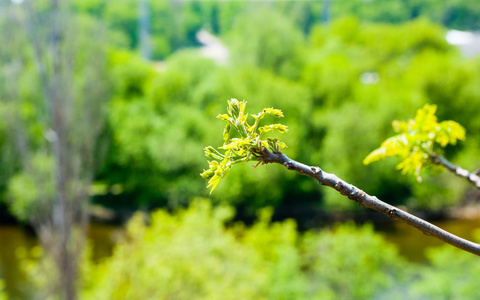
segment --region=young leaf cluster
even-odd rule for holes
[[[211,188],[210,194],[215,188],[221,179],[227,176],[233,165],[251,160],[260,160],[262,147],[264,147],[273,152],[277,152],[286,147],[285,143],[279,141],[279,137],[262,139],[262,135],[269,132],[276,132],[281,134],[288,131],[287,126],[280,124],[272,124],[259,127],[259,123],[265,116],[270,115],[276,117],[283,117],[282,111],[274,108],[266,108],[256,115],[251,115],[255,121],[251,125],[247,120],[249,115],[245,113],[246,101],[239,101],[236,99],[227,100],[228,105],[227,114],[221,114],[216,117],[227,122],[223,132],[223,146],[216,148],[209,146],[204,148],[205,154],[212,161],[209,161],[209,169],[204,171],[201,175],[204,178],[209,180],[207,188]],[[232,129],[238,133],[239,137],[231,137],[230,134]]]
[[[423,166],[431,165],[431,155],[438,155],[442,148],[450,144],[455,145],[457,141],[465,139],[465,128],[456,122],[451,120],[439,122],[435,114],[437,106],[427,104],[417,111],[415,118],[408,121],[392,121],[393,130],[399,134],[391,137],[384,141],[379,148],[374,150],[364,159],[363,163],[368,164],[385,158],[391,156],[399,156],[403,160],[397,165],[397,169],[401,170],[403,174],[414,174],[419,181],[421,181],[420,172]]]

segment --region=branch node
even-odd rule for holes
[[[295,168],[294,169],[294,164],[291,162],[284,162],[283,165],[289,170],[294,170]]]
[[[314,174],[318,174],[322,171],[321,170],[319,167],[313,166],[312,165],[311,170]]]
[[[395,209],[389,209],[388,214],[389,216],[394,217],[397,215],[397,210]]]
[[[355,201],[360,205],[361,205],[360,200],[361,198],[359,192],[357,190],[353,190],[348,196],[348,198]]]
[[[346,185],[341,181],[338,181],[335,185],[335,189],[340,192],[340,194],[344,195],[349,196],[349,193],[348,193]]]

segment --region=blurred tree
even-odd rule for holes
[[[441,21],[445,26],[461,30],[474,30],[476,31],[480,29],[480,20],[479,22],[480,9],[476,1],[468,0],[458,0],[454,1],[451,1],[445,4],[443,4],[444,8]]]
[[[262,8],[254,11],[248,11],[248,17],[239,16],[239,18],[226,38],[227,44],[231,52],[233,63],[241,65],[248,65],[260,67],[288,77],[293,77],[298,74],[298,68],[295,64],[296,60],[299,56],[299,51],[303,44],[303,36],[301,31],[290,21],[281,14],[274,10]]]
[[[333,18],[348,16],[348,15],[355,16],[360,20],[363,21],[390,23],[397,23],[408,20],[409,14],[409,6],[404,5],[403,1],[399,0],[390,1],[388,0],[355,0],[353,1],[349,1],[333,2],[331,5],[332,14]]]
[[[324,3],[314,1],[308,2],[275,2],[271,3],[227,1],[213,2],[168,0],[170,1],[146,1],[151,17],[151,42],[153,59],[164,59],[173,52],[182,48],[198,45],[196,34],[201,28],[206,29],[216,34],[225,34],[234,27],[238,27],[246,15],[259,11],[268,12],[265,18],[270,20],[272,11],[280,12],[283,20],[288,19],[288,23],[295,24],[299,31],[308,34],[314,25],[320,23]],[[479,26],[477,20],[480,12],[474,0],[455,0],[446,4],[439,0],[355,0],[330,3],[330,9],[333,20],[349,16],[353,16],[362,22],[401,23],[420,18],[425,18],[448,27],[463,30],[478,30]],[[93,0],[72,0],[74,12],[80,12],[89,14],[106,22],[110,28],[122,35],[126,45],[130,49],[137,49],[140,44],[138,21],[140,10],[139,0],[123,0],[115,1]],[[276,24],[277,29],[284,29],[290,25]],[[284,32],[280,35],[284,38],[290,36]],[[289,44],[285,42],[282,47]]]
[[[477,61],[465,61],[445,41],[442,28],[424,20],[418,20],[398,26],[359,23],[355,18],[344,18],[333,22],[330,27],[317,27],[311,33],[302,74],[302,80],[312,93],[314,103],[313,118],[308,118],[314,125],[314,131],[323,133],[323,140],[310,150],[312,158],[302,158],[303,161],[319,161],[326,170],[330,170],[376,195],[397,204],[408,202],[409,207],[441,209],[459,202],[468,188],[467,184],[441,176],[435,180],[427,177],[422,186],[384,170],[392,167],[391,162],[382,162],[381,166],[359,172],[360,162],[382,139],[380,133],[388,134],[391,120],[409,116],[419,107],[428,102],[439,103],[439,118],[464,120],[470,137],[465,145],[471,155],[461,155],[463,165],[475,170],[479,162],[475,159],[478,147],[477,119],[469,114],[474,111],[466,108],[476,107],[476,100],[480,95],[471,83],[477,76]],[[335,206],[339,204],[339,195],[334,192],[326,192],[325,203]],[[449,158],[464,151],[462,145],[456,150],[447,147],[446,153]],[[361,134],[377,127],[378,131],[370,131],[368,135]],[[338,157],[351,157],[347,161]],[[421,199],[436,199],[425,202]],[[397,42],[400,35],[402,42]]]
[[[139,11],[140,9],[139,18],[140,44],[140,52],[143,58],[147,60],[151,60],[151,33],[150,35],[151,27],[150,8],[146,0],[141,0],[139,3]]]
[[[95,169],[98,164],[97,142],[105,121],[104,104],[110,96],[108,77],[106,73],[106,57],[105,44],[93,42],[96,38],[101,40],[105,32],[103,26],[89,18],[69,15],[68,3],[52,1],[25,1],[21,4],[10,4],[7,8],[7,18],[2,18],[2,40],[10,36],[14,42],[10,47],[2,47],[1,51],[3,69],[10,70],[1,74],[3,86],[0,96],[4,102],[2,113],[7,124],[9,142],[15,145],[23,165],[10,180],[8,184],[9,199],[11,210],[17,217],[33,224],[48,255],[55,263],[55,272],[45,293],[52,291],[61,299],[76,299],[76,287],[79,256],[82,252],[88,221],[88,206],[89,186],[93,178]]]
[[[166,70],[157,70],[134,54],[126,52],[115,52],[111,57],[112,72],[115,83],[114,87],[115,93],[109,109],[109,121],[112,143],[105,167],[99,173],[96,179],[110,186],[122,187],[116,196],[110,193],[106,195],[96,197],[95,201],[112,207],[145,208],[168,205],[175,206],[187,203],[192,196],[205,193],[200,180],[195,180],[201,168],[202,156],[201,141],[208,138],[208,129],[216,125],[208,122],[204,110],[209,106],[202,97],[195,96],[194,92],[200,93],[199,85],[208,82],[208,70],[215,71],[213,62],[187,53],[178,55],[178,60],[173,56],[166,62]],[[189,69],[183,68],[188,60]]]
[[[480,13],[478,6],[474,0],[458,0],[446,2],[438,0],[371,0],[367,1],[361,0],[347,1],[333,2],[331,6],[333,18],[335,19],[347,16],[354,16],[363,22],[399,23],[404,22],[421,17],[427,18],[432,21],[450,28],[461,30],[469,30],[474,31],[480,28],[478,20]]]
[[[425,184],[420,186],[388,170],[393,166],[392,162],[383,162],[366,170],[360,162],[391,130],[389,124],[392,119],[406,117],[427,101],[439,103],[439,117],[455,119],[455,115],[445,116],[443,112],[456,111],[467,119],[467,130],[473,134],[469,141],[470,160],[467,164],[474,164],[477,120],[464,105],[457,105],[427,86],[437,86],[462,103],[472,102],[478,91],[473,83],[478,73],[476,65],[462,60],[443,38],[443,29],[422,19],[399,26],[360,23],[355,18],[346,18],[334,22],[328,27],[316,27],[311,33],[308,45],[299,50],[270,49],[267,45],[277,45],[258,37],[257,47],[243,45],[242,51],[234,50],[236,59],[226,66],[217,66],[211,61],[202,58],[193,50],[180,51],[169,57],[163,65],[152,66],[125,52],[117,52],[111,59],[116,95],[110,110],[110,125],[113,138],[107,166],[97,178],[111,186],[122,187],[120,195],[109,194],[97,197],[96,201],[115,207],[151,208],[160,205],[186,204],[193,196],[205,194],[194,167],[202,168],[201,153],[192,149],[219,142],[206,128],[221,127],[220,123],[208,117],[222,111],[222,99],[232,98],[247,99],[254,110],[277,105],[286,113],[285,123],[298,132],[285,138],[291,147],[286,152],[300,160],[317,162],[337,174],[394,204],[404,204],[408,201],[411,207],[440,209],[458,202],[467,186],[441,178],[438,182],[425,177]],[[225,201],[244,206],[250,213],[267,204],[305,205],[315,203],[316,208],[327,205],[328,209],[357,209],[354,205],[339,200],[336,193],[324,192],[322,196],[315,185],[279,171],[253,173],[234,170],[230,176],[235,183],[227,189],[220,186],[222,197],[213,195],[216,201]],[[265,187],[260,179],[273,175],[281,188],[274,191]],[[235,37],[240,24],[225,36],[240,43],[242,39]],[[262,55],[276,57],[278,63],[260,62]],[[456,70],[451,80],[445,81],[447,69]],[[303,46],[301,34],[290,25],[299,42]],[[275,12],[270,20],[282,20],[282,16]],[[424,201],[429,194],[436,201]],[[267,29],[273,35],[281,34],[272,29]],[[447,155],[456,154],[447,148]],[[256,27],[261,27],[261,15]],[[398,43],[398,36],[402,36],[402,42]],[[378,129],[366,134],[372,128]]]

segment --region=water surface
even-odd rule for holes
[[[23,299],[27,298],[30,286],[26,277],[20,266],[20,260],[18,257],[18,250],[23,249],[28,251],[39,244],[37,238],[32,231],[25,227],[19,226],[0,226],[0,278],[5,281],[7,292],[12,299]],[[91,224],[88,234],[88,238],[93,243],[92,254],[93,259],[98,261],[102,258],[110,256],[112,252],[114,244],[123,234],[123,227],[114,225],[96,224]]]

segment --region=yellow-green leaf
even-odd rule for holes
[[[227,144],[229,139],[230,135],[231,124],[229,123],[228,122],[224,129],[223,136],[224,144]]]
[[[263,113],[273,115],[271,116],[279,117],[283,117],[283,114],[281,110],[272,108],[265,108],[263,111]]]
[[[288,127],[284,125],[280,124],[271,124],[273,125],[268,125],[260,127],[258,130],[262,133],[270,132],[271,131],[275,130],[280,133],[284,133],[288,131]]]
[[[226,121],[229,121],[230,119],[229,115],[225,114],[220,114],[216,117],[218,118]]]
[[[414,124],[412,129],[416,130],[425,131],[429,131],[433,129],[436,125],[437,123],[437,118],[435,114],[437,107],[436,105],[431,105],[427,104],[417,111],[414,121]]]
[[[408,132],[409,128],[407,123],[403,121],[394,120],[392,123],[392,126],[395,132],[400,133],[404,133]]]

